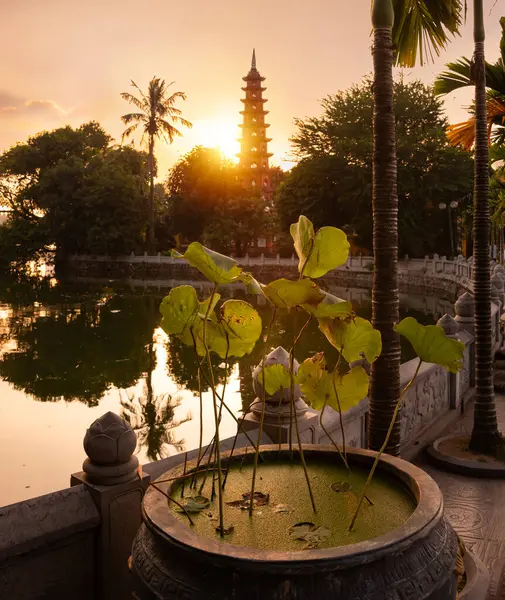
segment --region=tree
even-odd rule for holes
[[[491,292],[489,250],[490,217],[489,208],[489,167],[488,128],[486,114],[486,81],[485,38],[483,0],[474,0],[474,37],[475,47],[471,72],[471,77],[475,84],[475,177],[474,200],[474,270],[475,324],[475,345],[476,397],[473,427],[470,446],[473,451],[498,456],[505,446],[504,441],[498,430],[493,382],[493,355],[491,309]]]
[[[372,201],[373,217],[374,277],[372,295],[373,314],[371,323],[381,332],[383,347],[381,356],[373,365],[371,375],[370,400],[369,442],[372,449],[379,449],[383,445],[400,391],[400,342],[393,328],[399,319],[399,301],[397,272],[398,228],[397,170],[392,68],[394,61],[405,66],[415,66],[418,47],[423,61],[423,42],[437,51],[447,42],[446,30],[454,34],[460,24],[461,0],[440,0],[428,3],[424,0],[406,3],[401,0],[374,0],[372,6],[374,81],[373,156],[373,182]],[[398,416],[386,452],[398,455],[400,450],[400,420]],[[396,48],[396,58],[393,53],[393,43]]]
[[[139,97],[126,92],[121,94],[122,98],[136,107],[140,111],[123,115],[121,119],[127,127],[123,134],[123,139],[131,136],[140,125],[142,129],[142,139],[147,138],[149,160],[148,164],[149,172],[148,239],[149,250],[153,252],[155,248],[155,219],[154,196],[154,181],[156,170],[154,151],[156,138],[162,138],[171,144],[176,136],[182,136],[181,131],[176,128],[174,123],[191,129],[192,124],[181,116],[181,110],[175,107],[177,100],[186,100],[186,95],[182,92],[175,92],[170,95],[168,89],[174,82],[167,85],[165,81],[158,78],[153,77],[148,86],[147,94],[143,93],[134,81],[130,83],[138,91]]]
[[[122,255],[141,247],[144,226],[143,213],[145,178],[147,155],[134,149],[110,146],[111,138],[95,123],[88,123],[75,130],[69,127],[37,135],[5,152],[0,158],[0,175],[4,199],[12,210],[10,219],[0,230],[0,255],[6,267],[12,261],[20,263],[35,258],[55,245],[57,261],[61,262],[72,253]]]
[[[455,126],[449,133],[453,142],[469,147],[474,146],[475,159],[474,184],[473,236],[475,317],[475,340],[476,400],[470,448],[476,452],[497,456],[504,449],[504,442],[498,430],[493,383],[493,354],[491,328],[491,293],[489,251],[490,221],[489,194],[489,138],[497,115],[493,108],[493,102],[505,102],[505,19],[500,20],[502,27],[501,56],[493,66],[485,61],[485,34],[483,10],[483,0],[474,0],[474,55],[470,62],[466,57],[447,65],[449,71],[443,73],[436,81],[436,92],[442,95],[459,88],[475,85],[474,117],[466,123]],[[503,138],[504,131],[501,126],[498,131],[498,140]],[[490,88],[486,94],[486,87]]]
[[[170,172],[166,184],[168,199],[168,214],[173,227],[172,233],[191,241],[200,240],[218,251],[228,253],[232,251],[239,255],[243,255],[253,240],[264,234],[266,225],[271,219],[271,207],[260,197],[259,192],[253,193],[243,188],[238,179],[235,165],[224,157],[219,150],[197,146],[177,163]]]
[[[361,83],[324,99],[322,103],[323,112],[321,116],[297,121],[297,130],[292,139],[295,154],[302,159],[292,170],[278,189],[276,196],[276,206],[284,231],[303,213],[317,226],[330,225],[342,227],[357,235],[356,242],[363,248],[372,250],[372,217],[370,208],[372,203],[373,115],[373,80],[367,76]],[[399,213],[398,218],[400,255],[421,256],[435,252],[448,255],[451,250],[446,214],[438,208],[440,202],[458,201],[471,191],[473,164],[469,153],[453,147],[448,143],[445,132],[448,122],[444,115],[441,101],[434,96],[432,88],[418,81],[406,82],[401,75],[393,82],[396,122],[396,135]]]
[[[505,17],[501,17],[500,22],[502,29],[500,45],[500,56],[494,65],[485,61],[485,72],[487,92],[486,96],[487,128],[489,140],[496,144],[505,144]],[[439,95],[445,95],[459,89],[471,86],[475,83],[472,76],[472,61],[465,57],[446,65],[447,70],[438,76],[435,82],[435,92]],[[448,139],[455,145],[459,145],[468,150],[472,150],[475,140],[475,104],[470,109],[471,116],[467,121],[451,125],[448,129]]]

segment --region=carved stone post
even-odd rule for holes
[[[285,443],[289,441],[290,433],[292,441],[296,442],[295,414],[291,422],[290,389],[282,390],[282,398],[280,391],[271,396],[265,394],[265,414],[263,431],[276,443]],[[294,394],[294,406],[302,443],[315,443],[315,429],[318,423],[318,413],[309,408],[302,398],[299,385],[295,385]],[[262,365],[261,362],[253,372],[253,388],[257,397],[250,406],[243,423],[243,428],[247,430],[258,429],[262,411],[263,386],[259,382]],[[280,364],[289,370],[289,353],[282,347],[278,347],[265,358],[265,366]],[[297,372],[299,365],[295,359],[294,364],[294,372]]]
[[[455,304],[455,309],[456,315],[455,320],[461,328],[465,330],[474,337],[475,332],[474,325],[474,318],[475,304],[473,295],[468,292],[464,292],[458,299]],[[475,345],[473,342],[470,347],[470,386],[475,387],[475,363],[474,359],[475,355]]]
[[[87,431],[84,440],[84,447],[87,457],[83,464],[83,472],[71,475],[71,485],[85,484],[93,499],[100,514],[101,523],[97,543],[97,565],[98,583],[97,598],[104,600],[126,600],[131,598],[131,585],[128,562],[134,537],[141,524],[141,504],[144,491],[149,483],[149,475],[142,476],[138,469],[139,463],[137,457],[133,455],[137,440],[135,433],[127,422],[112,412],[108,412],[93,423]]]
[[[449,405],[451,409],[455,409],[458,407],[460,399],[460,377],[459,373],[453,373],[447,372],[448,379],[449,401]],[[437,323],[444,331],[447,336],[451,338],[458,339],[458,335],[459,326],[455,319],[448,314],[445,314]]]

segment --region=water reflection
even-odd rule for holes
[[[22,448],[11,447],[13,438],[26,439],[25,432],[37,443],[41,439],[40,466],[53,459],[43,450],[49,443],[37,419],[45,419],[44,427],[59,427],[55,436],[62,440],[68,427],[74,427],[71,456],[81,456],[83,431],[102,411],[115,410],[129,420],[139,436],[139,460],[154,460],[181,450],[185,442],[189,450],[198,444],[198,360],[190,347],[184,346],[177,338],[169,338],[159,329],[160,317],[157,307],[169,289],[147,290],[130,289],[122,284],[94,284],[66,285],[55,281],[20,279],[0,282],[0,377],[9,389],[0,400],[0,410],[13,432],[9,448],[13,455],[22,455]],[[296,316],[280,313],[273,328],[268,349],[261,340],[248,357],[226,364],[216,356],[212,358],[219,387],[227,380],[226,398],[236,414],[246,409],[254,398],[251,374],[265,350],[281,345],[289,348],[305,319],[303,315]],[[425,297],[420,294],[402,297],[402,316],[410,314],[424,323],[432,323],[452,307],[451,302]],[[316,352],[325,351],[330,365],[336,358],[335,352],[318,329],[316,322],[311,322],[298,345],[296,355],[300,362]],[[371,304],[367,290],[330,288],[331,292],[352,301],[359,315],[370,318]],[[208,383],[203,378],[205,443],[209,442],[213,429]],[[35,400],[54,405],[55,411],[29,410],[28,400]],[[232,435],[236,429],[236,423],[223,417],[223,438]],[[257,308],[266,327],[271,316],[269,307],[259,303]],[[72,458],[72,464],[62,470],[67,474],[79,468],[79,459]],[[235,297],[244,297],[242,290],[231,289],[227,292]],[[403,359],[408,360],[412,349],[403,347]],[[55,484],[47,489],[40,481],[40,494],[62,484]],[[68,410],[68,403],[81,406],[86,410]],[[26,458],[16,468],[25,467]],[[196,418],[189,422],[192,412]]]

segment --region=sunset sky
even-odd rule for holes
[[[371,71],[369,0],[234,0],[188,0],[184,2],[116,0],[0,0],[0,55],[0,151],[36,132],[68,124],[75,126],[90,120],[97,120],[119,141],[123,128],[119,117],[130,109],[120,97],[120,92],[129,90],[130,78],[144,88],[153,75],[175,82],[173,90],[185,91],[189,99],[179,106],[195,127],[170,147],[159,145],[160,175],[163,179],[168,168],[195,145],[221,146],[229,154],[239,149],[234,140],[239,134],[242,77],[249,70],[252,48],[256,48],[258,69],[266,78],[267,93],[273,163],[289,167],[289,137],[294,132],[293,118],[318,115],[320,98],[352,84]],[[408,75],[430,83],[447,61],[472,53],[472,20],[471,15],[461,38],[456,38],[435,65],[410,71]],[[499,18],[505,13],[505,0],[486,0],[487,58],[494,61],[498,55],[500,34]],[[453,122],[462,119],[471,96],[470,92],[458,92],[446,101],[449,116]]]

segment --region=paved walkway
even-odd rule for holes
[[[453,474],[443,471],[431,465],[423,455],[415,462],[425,470],[436,480],[443,492],[447,517],[457,532],[465,542],[467,548],[480,558],[489,570],[491,578],[488,600],[505,600],[505,573],[502,581],[502,572],[505,567],[505,480],[482,479]],[[458,431],[470,434],[472,428],[473,410],[471,407],[454,427],[447,432]],[[505,432],[505,395],[496,395],[498,418],[501,432]]]

